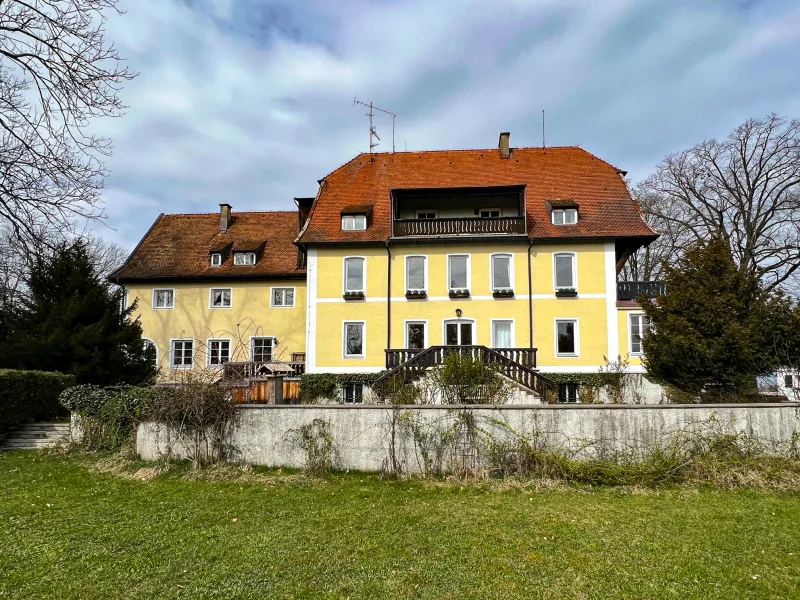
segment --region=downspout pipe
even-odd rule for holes
[[[387,350],[391,348],[391,266],[392,258],[388,239],[386,240],[387,262],[387,335],[386,348]]]
[[[531,254],[531,250],[534,242],[531,240],[527,251],[528,277],[528,283],[529,291],[528,295],[529,321],[529,348],[533,349],[533,321],[532,298],[532,277]]]

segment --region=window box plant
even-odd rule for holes
[[[424,290],[407,290],[406,295],[406,299],[423,299],[427,298],[427,292]]]
[[[365,299],[365,293],[362,291],[348,291],[343,294],[343,298],[346,300],[361,300]]]
[[[449,289],[449,298],[468,298],[470,295],[469,289]]]
[[[513,289],[503,288],[499,288],[497,289],[493,289],[493,298],[514,298],[514,293]]]
[[[556,297],[577,297],[577,290],[574,288],[558,288],[555,293]]]

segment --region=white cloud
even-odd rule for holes
[[[541,144],[541,110],[546,107],[549,144],[579,144],[641,177],[665,154],[708,137],[724,135],[741,120],[773,111],[800,117],[800,85],[791,59],[800,52],[800,13],[779,3],[742,9],[725,0],[704,4],[701,11],[694,2],[576,1],[350,2],[255,0],[127,0],[127,15],[110,19],[107,32],[140,75],[122,91],[129,110],[124,118],[98,123],[97,129],[115,140],[107,200],[108,224],[117,230],[98,232],[132,248],[159,212],[207,212],[226,200],[238,210],[291,208],[293,196],[315,195],[317,179],[366,148],[367,128],[363,107],[352,108],[354,95],[397,113],[397,148],[495,147],[498,131],[511,129],[513,145]],[[379,115],[380,150],[391,150],[391,120]]]

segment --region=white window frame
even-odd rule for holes
[[[191,370],[194,365],[194,359],[197,351],[196,346],[196,341],[192,338],[171,338],[169,348],[169,365],[170,369],[181,370]],[[175,365],[174,361],[175,351],[175,342],[192,342],[191,357],[191,361],[189,365]]]
[[[218,252],[214,252],[216,253],[211,253],[211,260],[210,258],[211,267],[218,267],[222,265],[222,254]],[[217,261],[214,260],[217,259]]]
[[[158,369],[159,363],[159,350],[158,346],[155,342],[155,341],[150,338],[144,337],[142,337],[142,342],[148,342],[152,344],[155,349],[155,360],[156,366]]]
[[[255,252],[234,252],[234,256],[233,263],[236,266],[251,266],[255,265],[257,261]],[[244,257],[244,262],[237,262],[238,257]],[[252,257],[252,262],[247,262],[251,259],[248,257]]]
[[[441,331],[442,335],[442,340],[441,345],[446,346],[446,327],[448,323],[467,323],[471,324],[472,334],[472,343],[469,345],[479,345],[477,337],[478,333],[475,319],[466,317],[456,318],[449,317],[442,320],[442,327]],[[460,337],[460,330],[459,335]]]
[[[429,272],[428,263],[428,256],[420,254],[413,254],[404,256],[404,265],[405,269],[404,278],[405,291],[428,291],[428,276]],[[423,278],[424,288],[413,288],[409,287],[409,269],[408,267],[410,258],[421,258],[424,260],[423,267]]]
[[[211,346],[212,342],[228,342],[228,363],[232,360],[232,338],[208,338],[206,341],[206,365],[208,368],[221,369],[224,363],[212,364],[211,360],[212,358],[212,353]]]
[[[578,212],[577,208],[554,208],[551,212],[551,222],[553,225],[560,226],[576,225],[578,222]],[[566,220],[568,210],[574,212],[575,218],[575,223],[567,223]],[[556,223],[556,215],[557,213],[561,215],[562,223]]]
[[[404,322],[404,348],[408,349],[409,345],[408,326],[411,324],[421,324],[424,326],[423,345],[423,349],[427,348],[429,347],[428,340],[429,333],[428,320],[426,319],[405,319]]]
[[[458,289],[464,289],[471,290],[471,254],[462,253],[446,254],[447,263],[446,274],[447,280],[446,282],[448,291]],[[464,257],[467,259],[466,270],[466,288],[453,288],[450,284],[452,279],[451,276],[451,272],[450,259],[454,257]]]
[[[502,289],[509,289],[514,292],[515,275],[514,258],[513,253],[504,252],[500,253],[494,253],[490,254],[489,259],[490,264],[489,267],[489,290]],[[509,280],[510,288],[496,288],[494,285],[494,257],[509,257]]]
[[[499,218],[497,217],[482,217],[480,213],[483,211],[498,211],[499,213],[499,217],[503,217],[503,209],[498,207],[484,207],[478,209],[478,217],[481,218]]]
[[[358,256],[354,255],[352,256],[345,256],[342,260],[342,287],[343,293],[350,292],[361,292],[366,294],[367,268],[367,256]],[[347,259],[360,259],[363,261],[362,278],[362,289],[356,290],[347,290]]]
[[[511,318],[497,318],[490,320],[490,338],[491,348],[499,348],[495,344],[495,323],[510,323],[510,329],[511,333],[510,338],[510,348],[516,348],[516,336],[515,338],[516,328],[515,319]]]
[[[277,340],[275,336],[271,335],[255,335],[249,337],[249,357],[252,362],[256,362],[255,355],[255,339],[271,339],[271,348],[272,348],[270,361],[275,361],[275,352],[277,345]]]
[[[433,219],[437,219],[439,216],[439,211],[436,209],[416,209],[415,212],[415,219],[420,219],[420,214],[428,214],[433,213],[434,216]],[[421,220],[432,220],[426,217],[426,218]]]
[[[640,357],[644,355],[642,340],[642,328],[641,321],[642,317],[646,317],[645,313],[633,312],[635,313],[629,313],[628,318],[628,347],[629,355]],[[639,319],[639,324],[640,334],[639,332],[641,350],[638,352],[634,352],[633,347],[633,339],[632,326],[634,317],[635,318]]]
[[[342,231],[366,231],[367,227],[367,214],[346,214],[341,216],[341,227]],[[360,221],[358,220],[363,220],[363,227],[356,227],[356,224]],[[352,227],[348,228],[344,225],[347,223],[352,223]]]
[[[232,308],[233,300],[233,289],[229,287],[224,288],[210,288],[209,293],[209,309],[228,309]],[[226,291],[226,289],[229,293],[229,304],[227,305],[214,306],[213,301],[214,292],[217,291]]]
[[[578,290],[578,276],[577,253],[567,251],[565,252],[554,252],[552,260],[553,286],[554,291],[557,291],[561,289],[573,289]],[[558,287],[557,282],[556,261],[558,256],[567,256],[571,257],[572,263],[572,272],[573,286],[564,286]]]
[[[342,322],[342,357],[345,359],[365,359],[366,357],[367,325],[365,320],[347,320]],[[347,354],[347,339],[346,335],[347,325],[360,324],[362,327],[362,354]]]
[[[270,288],[270,306],[273,308],[296,308],[296,287],[292,286],[275,286]],[[284,293],[282,295],[285,303],[285,290],[292,290],[293,303],[290,305],[284,303],[279,305],[274,304],[274,296],[275,290],[284,290]]]
[[[154,310],[173,310],[175,306],[176,294],[176,290],[173,288],[154,288],[152,295],[152,301],[151,305]],[[172,292],[172,304],[169,306],[156,306],[156,300],[157,292]]]
[[[580,358],[580,333],[579,318],[575,317],[556,317],[554,320],[554,355],[558,358]],[[558,348],[558,322],[574,322],[575,344],[575,353],[559,353]]]

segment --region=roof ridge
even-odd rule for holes
[[[266,211],[242,211],[232,212],[232,216],[245,215],[277,214],[296,215],[298,211],[296,210],[268,210]],[[206,212],[202,213],[169,213],[163,215],[166,217],[191,217],[214,216],[219,216],[219,212]]]
[[[454,148],[450,149],[438,149],[416,150],[410,150],[390,152],[375,152],[371,154],[374,156],[386,156],[396,154],[412,154],[435,153],[460,152],[486,152],[497,151],[499,148]],[[558,146],[550,146],[543,148],[539,146],[512,146],[510,150],[539,150],[543,151],[554,150],[575,149],[580,150],[596,156],[578,145],[560,145]],[[363,155],[368,153],[362,152],[355,157],[341,166],[343,166]],[[335,171],[342,167],[338,167]]]

